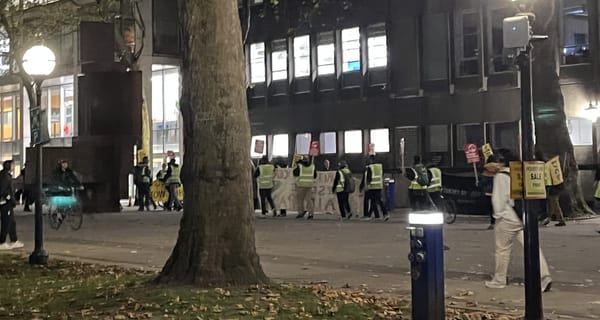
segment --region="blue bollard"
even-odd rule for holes
[[[410,247],[410,253],[408,257],[411,267],[412,307],[412,319],[425,320],[445,320],[445,315],[444,255],[443,244],[443,226],[444,218],[442,213],[438,212],[425,212],[409,213]]]

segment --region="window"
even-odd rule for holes
[[[446,14],[437,14],[435,15],[424,15],[422,20],[423,40],[423,64],[422,64],[424,80],[443,80],[448,78],[448,21]]]
[[[344,145],[345,153],[349,154],[353,154],[362,153],[363,151],[362,130],[352,130],[350,131],[344,131]]]
[[[390,152],[389,137],[389,129],[385,128],[383,129],[374,129],[370,130],[370,143],[375,145],[374,152],[379,153]]]
[[[2,106],[1,110],[2,116],[2,142],[14,141],[14,127],[13,114],[14,102],[15,96],[3,96],[2,99]]]
[[[10,42],[9,38],[1,36],[4,34],[3,30],[0,30],[0,74],[2,74],[9,71],[10,67],[9,62],[9,58],[8,54],[10,50]]]
[[[475,75],[479,73],[479,61],[478,57],[480,49],[479,43],[480,23],[480,12],[468,10],[470,11],[461,11],[457,20],[457,34],[456,38],[458,43],[456,44],[457,56],[457,60],[458,76],[464,76]]]
[[[168,151],[173,151],[177,155],[180,150],[181,124],[179,118],[180,114],[178,105],[180,92],[179,71],[179,67],[164,65],[153,65],[152,80],[152,145],[152,153],[155,154],[155,158],[163,158]]]
[[[490,12],[491,44],[492,63],[490,67],[492,72],[500,72],[509,70],[510,66],[505,63],[504,53],[503,32],[503,19],[509,17],[513,16],[518,12],[512,7],[502,8],[492,9]]]
[[[250,45],[250,73],[251,83],[258,83],[265,82],[265,48],[264,43],[256,43]]]
[[[311,68],[310,65],[310,37],[309,35],[294,37],[294,74],[296,78],[309,76]]]
[[[563,39],[562,60],[562,64],[567,64],[590,63],[589,37],[589,18],[588,9],[586,4],[587,0],[561,0],[562,4]]]
[[[335,47],[334,43],[333,32],[328,32],[319,34],[319,40],[317,48],[317,60],[318,70],[317,68],[318,75],[329,75],[335,73]]]
[[[457,125],[456,146],[457,150],[464,151],[464,144],[475,144],[480,148],[483,144],[484,140],[483,133],[483,128],[481,124],[466,124],[464,125]]]
[[[277,40],[272,43],[271,61],[272,65],[272,81],[284,80],[288,78],[287,69],[287,48],[285,40]]]
[[[46,82],[49,85],[46,87],[42,87],[42,98],[41,102],[42,108],[46,110],[50,138],[72,137],[74,128],[74,96],[73,77],[59,77],[61,78],[50,79]]]
[[[347,72],[360,71],[361,67],[360,50],[360,35],[359,26],[354,28],[344,29],[342,31],[342,71]]]
[[[378,68],[387,66],[387,40],[385,28],[385,25],[377,25],[379,26],[374,26],[369,29],[367,42],[368,46],[368,68]]]
[[[266,155],[266,135],[256,135],[258,136],[253,136],[251,140],[251,144],[250,148],[251,148],[250,154],[252,158],[259,158],[265,155]]]
[[[288,134],[278,134],[273,136],[273,146],[272,155],[275,157],[288,157],[289,155],[289,141]]]
[[[296,144],[295,151],[296,149],[296,154],[300,154],[307,155],[309,152],[311,141],[311,134],[309,133],[302,133],[296,135]]]
[[[320,152],[323,154],[336,154],[337,152],[337,136],[336,132],[325,132],[320,134],[320,148],[321,148]]]
[[[519,154],[518,150],[519,146],[519,122],[505,122],[503,123],[488,123],[486,132],[487,134],[487,142],[491,143],[493,149],[496,150],[503,148],[504,149],[508,149],[512,151],[516,154]]]
[[[592,141],[593,131],[593,122],[587,119],[581,118],[569,118],[567,123],[570,136],[573,145],[578,146],[589,146],[593,145],[593,139]]]

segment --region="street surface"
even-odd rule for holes
[[[325,282],[335,287],[349,286],[355,288],[363,286],[374,292],[398,295],[410,295],[410,280],[408,259],[409,245],[405,211],[397,210],[392,213],[392,219],[388,222],[339,221],[335,215],[317,215],[313,221],[294,219],[294,215],[285,218],[257,217],[256,245],[266,274],[277,281],[302,283]],[[181,213],[166,213],[162,212],[138,213],[129,209],[122,213],[85,215],[82,229],[73,232],[66,224],[58,231],[45,227],[46,248],[51,258],[63,258],[140,268],[159,270],[167,259],[176,240]],[[505,289],[486,289],[482,282],[489,279],[494,267],[493,231],[485,231],[488,221],[485,217],[459,216],[456,223],[445,227],[445,242],[451,249],[445,252],[447,304],[485,309],[516,311],[524,308],[523,265],[522,247],[514,246],[509,275],[510,285]],[[600,258],[599,254],[600,236],[596,231],[599,219],[571,222],[565,227],[543,227],[540,231],[542,247],[548,260],[554,281],[552,291],[543,295],[545,311],[548,319],[600,319]],[[25,242],[25,248],[20,250],[24,254],[29,254],[33,247],[33,215],[17,212],[17,226],[20,240]]]

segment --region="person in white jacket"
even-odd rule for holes
[[[485,282],[485,286],[489,288],[501,289],[506,287],[507,281],[507,274],[512,247],[515,237],[523,247],[523,224],[521,220],[514,210],[514,202],[510,197],[510,170],[508,166],[509,161],[518,160],[516,157],[512,156],[510,151],[506,150],[499,150],[501,168],[498,174],[495,175],[493,183],[492,204],[496,221],[495,228],[495,273],[492,280]],[[551,287],[552,281],[547,263],[540,248],[541,287],[543,292],[549,291]]]

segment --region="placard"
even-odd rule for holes
[[[375,145],[374,143],[370,143],[369,145],[368,143],[368,154],[369,156],[374,155],[375,155]]]
[[[265,141],[263,140],[255,140],[254,153],[261,154],[265,153],[264,152]]]
[[[540,161],[526,161],[523,163],[525,187],[525,199],[530,200],[535,200],[546,199],[546,185],[544,177],[545,163]]]
[[[562,170],[559,156],[555,156],[546,163],[546,166],[548,171],[550,175],[551,183],[552,186],[556,186],[562,184],[564,181],[563,173]]]
[[[320,142],[318,141],[312,141],[310,146],[309,155],[312,156],[318,156],[320,153]]]
[[[487,159],[491,156],[493,155],[493,151],[491,146],[489,143],[482,145],[482,152],[484,156],[484,161],[487,162]]]
[[[479,152],[477,145],[473,144],[465,144],[464,146],[464,150],[467,160],[468,163],[476,163],[480,161]]]
[[[515,200],[519,200],[523,198],[523,181],[522,176],[523,172],[522,163],[519,161],[512,161],[509,163],[510,169],[510,177],[511,195],[511,199]]]

